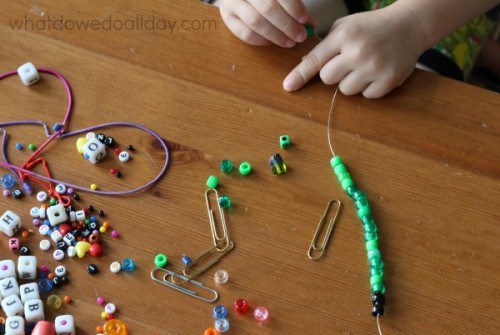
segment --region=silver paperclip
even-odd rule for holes
[[[229,241],[230,241],[225,219],[224,212],[219,203],[219,195],[216,189],[207,189],[205,193],[206,203],[210,224],[211,229],[213,238],[214,246],[216,246],[218,251],[224,251],[229,245]],[[215,219],[214,212],[210,203],[210,194],[212,191],[215,195],[216,199],[214,200],[216,201],[220,217],[220,224],[223,236],[219,236]]]
[[[175,272],[162,268],[156,268],[151,271],[151,278],[156,282],[176,290],[180,292],[188,295],[206,302],[215,302],[218,298],[218,292],[206,286],[200,282],[193,280],[191,280],[182,275],[174,273]],[[207,291],[211,293],[211,297],[205,297],[201,295],[196,291],[183,287],[174,283],[169,277],[177,277],[183,279],[185,284],[187,282],[199,288]],[[163,272],[161,280],[159,279],[157,273]]]
[[[225,255],[231,251],[234,247],[234,243],[230,241],[226,248],[221,251],[220,252],[218,246],[214,246],[205,251],[183,267],[175,272],[176,276],[172,276],[171,279],[172,282],[177,285],[182,285],[186,282],[191,280],[215,264]],[[178,277],[184,280],[181,282],[175,281]],[[187,271],[190,270],[190,273]]]
[[[324,213],[320,220],[314,235],[307,253],[309,258],[312,260],[317,260],[322,256],[329,241],[330,236],[339,213],[341,208],[341,202],[338,200],[331,200],[328,204]],[[337,209],[333,217],[329,222],[329,224],[324,236],[323,241],[320,246],[317,245],[317,241],[320,235],[327,216],[330,209],[333,203],[337,203]],[[312,254],[316,252],[320,253],[316,257]]]

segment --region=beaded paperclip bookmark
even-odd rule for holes
[[[334,226],[336,222],[342,205],[340,201],[335,199],[330,201],[327,206],[324,213],[321,218],[318,225],[314,235],[307,253],[309,258],[312,260],[317,260],[322,257],[324,253]],[[327,229],[323,238],[323,242],[318,247],[317,243],[323,229],[327,215],[332,207],[332,205],[336,207],[336,210],[332,218],[329,222]]]
[[[218,251],[223,251],[229,247],[230,241],[226,223],[223,209],[221,207],[219,201],[219,195],[216,189],[207,189],[205,193],[206,204],[208,213],[211,230],[213,238],[214,246],[216,246]],[[215,201],[217,204],[220,220],[220,231],[223,236],[219,236],[215,219],[214,212],[211,205],[210,196],[212,192],[215,196]]]
[[[350,175],[340,156],[336,156],[331,143],[330,130],[330,124],[335,100],[338,90],[338,86],[333,96],[328,117],[328,130],[327,134],[330,150],[333,156],[329,162],[342,188],[350,198],[354,201],[355,209],[363,227],[368,260],[370,267],[370,283],[372,294],[372,315],[377,318],[377,324],[380,335],[382,333],[380,327],[379,318],[384,314],[385,296],[386,289],[383,282],[384,272],[384,265],[378,245],[378,241],[377,228],[365,193],[354,185]]]

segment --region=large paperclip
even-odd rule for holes
[[[341,202],[338,200],[331,200],[328,204],[324,213],[320,220],[313,238],[307,253],[309,258],[312,260],[318,260],[323,255],[331,234],[341,208]],[[328,227],[325,233],[322,243],[318,247],[317,243],[325,222],[327,216],[333,203],[337,203],[337,209],[333,217],[329,222]],[[314,254],[318,254],[315,257]]]
[[[191,280],[182,275],[175,273],[172,271],[162,268],[156,268],[151,271],[151,278],[156,282],[176,290],[180,292],[201,300],[207,302],[215,302],[218,298],[218,292],[206,286],[200,282],[193,280]],[[175,277],[179,278],[193,285],[193,290],[179,285],[174,283],[171,279]],[[201,295],[204,293],[210,294],[207,296]],[[200,292],[203,290],[204,292]]]
[[[194,278],[215,264],[225,255],[231,251],[234,247],[234,243],[230,240],[228,244],[222,251],[219,251],[219,246],[217,245],[210,248],[195,258],[189,263],[174,273],[177,276],[172,276],[171,279],[172,282],[177,285],[182,285],[186,282]],[[181,282],[174,280],[178,278],[184,279]]]
[[[205,193],[206,203],[213,239],[214,245],[218,251],[223,251],[229,247],[230,241],[225,219],[223,210],[219,203],[219,195],[216,189],[207,189]],[[217,228],[214,212],[210,203],[210,193],[214,193],[216,198],[215,199],[218,208],[220,219],[220,232]],[[222,236],[219,236],[219,233],[222,233]]]

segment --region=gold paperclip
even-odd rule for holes
[[[177,271],[175,273],[176,277],[172,276],[171,279],[172,282],[177,285],[182,285],[188,281],[189,281],[197,276],[215,264],[225,255],[231,251],[234,247],[234,244],[231,240],[228,245],[221,251],[219,251],[218,245],[211,247],[195,258],[189,263]],[[177,282],[173,279],[178,277],[181,278],[185,281]],[[191,270],[191,273],[187,273],[188,270]]]
[[[218,199],[219,201],[219,195],[216,189],[207,189],[205,193],[206,203],[213,239],[214,244],[218,251],[224,251],[229,245],[230,241],[223,210],[220,205]],[[213,210],[210,203],[210,198],[209,194],[212,192],[215,194],[217,206],[219,211],[220,219],[220,223],[223,236],[219,236],[217,228]]]
[[[151,271],[151,278],[156,282],[166,286],[174,289],[180,292],[201,300],[207,302],[215,302],[218,298],[218,292],[206,286],[200,282],[188,279],[182,275],[177,274],[172,271],[162,268],[156,268]],[[180,286],[174,283],[167,277],[176,277],[180,278],[193,285],[200,289],[207,291],[211,293],[209,297],[202,296],[199,292]],[[161,279],[159,279],[157,273],[161,273],[159,272],[164,272]]]
[[[320,220],[310,246],[307,253],[309,258],[312,260],[318,260],[322,256],[329,241],[330,236],[339,213],[341,208],[341,202],[338,200],[331,200],[328,204],[324,213]],[[324,236],[322,244],[319,246],[317,246],[317,241],[319,237],[329,211],[333,203],[337,203],[337,209],[333,217],[330,221],[326,232]],[[313,256],[313,252],[319,252],[319,255]]]

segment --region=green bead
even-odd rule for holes
[[[346,191],[347,195],[352,198],[355,192],[358,190],[356,186],[352,185],[352,186],[347,187],[345,191]]]
[[[378,292],[382,292],[384,295],[385,291],[385,288],[383,284],[381,283],[376,283],[378,284],[371,285],[372,294],[373,293]]]
[[[239,171],[241,175],[247,175],[251,173],[252,168],[249,162],[242,162],[239,167]]]
[[[286,149],[290,147],[291,145],[290,139],[288,135],[281,135],[280,138],[280,146],[282,149]]]
[[[36,146],[34,144],[30,143],[28,146],[28,149],[31,151],[35,151],[36,150]]]
[[[339,164],[334,168],[334,173],[338,176],[340,175],[338,174],[348,173],[348,171],[345,165],[343,164]]]
[[[220,164],[220,170],[224,173],[228,173],[232,172],[234,168],[233,163],[229,160],[222,160]]]
[[[351,180],[353,179],[347,178],[340,181],[342,189],[346,190],[347,188],[348,187],[354,185],[353,181]]]
[[[368,215],[368,216],[361,217],[361,221],[363,225],[375,225],[375,221],[374,220],[371,216],[372,215]]]
[[[222,195],[224,196],[219,197],[219,199],[218,199],[220,207],[225,208],[227,208],[226,209],[231,207],[231,202],[230,198],[226,195]]]
[[[376,259],[376,258],[379,259],[381,258],[381,254],[379,250],[377,249],[373,249],[369,251],[368,251],[367,255],[369,260]]]
[[[215,189],[217,186],[219,182],[219,181],[218,177],[212,175],[207,179],[206,186],[210,189]]]
[[[366,199],[367,198],[365,193],[362,190],[358,189],[357,191],[353,193],[353,196],[354,200],[358,201],[358,200],[362,199]]]
[[[159,268],[162,268],[166,266],[168,262],[168,258],[166,255],[162,254],[157,254],[154,260],[155,266]]]
[[[336,166],[340,164],[344,164],[342,162],[342,160],[340,156],[335,156],[331,158],[330,163],[332,168],[335,169]]]
[[[89,219],[85,219],[84,223],[87,225],[90,224],[91,220]]]
[[[366,207],[370,205],[369,204],[366,198],[361,198],[359,199],[354,202],[356,209],[358,209],[362,207]]]
[[[376,276],[374,275],[382,276],[383,278],[384,273],[383,269],[371,268],[370,271],[370,276]]]
[[[365,232],[364,235],[365,237],[365,241],[374,240],[378,241],[378,236],[376,232]]]
[[[57,204],[57,200],[55,198],[51,198],[49,202],[51,206],[53,206]]]
[[[378,249],[378,241],[376,240],[367,240],[365,244],[367,252],[368,251],[375,249]]]
[[[314,27],[311,25],[307,24],[303,27],[305,27],[307,33],[307,37],[313,37],[315,36]]]
[[[376,225],[366,224],[368,225],[363,225],[363,229],[365,234],[368,233],[372,233],[376,234],[377,232],[377,227]]]
[[[339,182],[342,182],[342,180],[347,179],[351,179],[351,177],[349,173],[347,172],[343,172],[345,173],[340,173],[336,175]]]
[[[364,206],[357,209],[357,214],[359,218],[365,217],[371,215],[371,210],[369,206]]]
[[[370,266],[370,268],[375,269],[377,269],[382,270],[384,267],[384,263],[382,259],[380,258],[373,258],[369,260]]]
[[[373,289],[373,286],[378,284],[382,284],[382,276],[374,275],[376,276],[371,276],[370,279],[370,284],[372,287]]]

